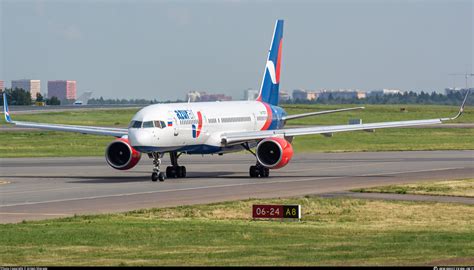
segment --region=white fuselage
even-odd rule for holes
[[[256,131],[269,128],[273,120],[273,127],[281,118],[281,114],[276,111],[272,112],[272,106],[259,101],[228,101],[226,102],[208,102],[186,103],[158,104],[148,106],[137,112],[133,118],[128,133],[129,141],[134,148],[142,152],[160,152],[177,151],[198,154],[215,153],[236,150],[231,147],[224,147],[221,143],[221,134],[228,132]]]

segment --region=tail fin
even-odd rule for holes
[[[282,41],[283,33],[283,28],[284,20],[277,20],[275,24],[274,32],[272,41],[268,55],[268,57],[261,86],[260,93],[257,99],[258,101],[262,101],[272,105],[278,105],[279,97],[280,68],[281,66]]]
[[[11,119],[8,107],[7,99],[7,95],[5,90],[3,93],[4,109],[4,113],[5,121],[9,123],[13,122],[11,120]]]

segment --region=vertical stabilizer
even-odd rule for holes
[[[5,121],[9,123],[13,122],[11,120],[10,113],[8,108],[7,97],[6,91],[3,92],[3,93],[4,111],[3,109],[5,120]]]
[[[283,20],[277,20],[275,25],[272,42],[269,51],[262,82],[259,95],[257,100],[273,105],[278,105],[279,97],[280,70],[281,64],[282,45],[283,29]]]

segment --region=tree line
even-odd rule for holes
[[[332,94],[330,94],[325,97],[314,100],[298,100],[300,99],[286,101],[282,101],[283,104],[422,104],[445,105],[459,105],[464,99],[465,92],[451,92],[446,95],[434,92],[430,94],[423,91],[419,93],[411,91],[402,93],[381,95],[375,95],[369,96],[363,99],[351,98],[344,98],[336,97]],[[468,101],[471,105],[474,100],[474,95],[470,95]]]
[[[0,89],[0,104],[4,105],[3,104],[3,92],[6,92],[8,103],[10,105],[32,105],[33,103],[30,92],[20,88],[11,89],[7,88],[5,88],[2,92]],[[62,103],[61,102],[58,98],[54,96],[50,98],[45,98],[40,94],[42,93],[37,93],[35,101],[38,102],[44,102],[48,105],[59,105]]]
[[[180,99],[176,100],[173,100],[159,101],[156,99],[151,100],[145,99],[105,99],[102,97],[98,98],[92,98],[88,100],[88,105],[128,105],[132,104],[141,105],[145,105],[161,103],[178,103],[183,102],[185,101]]]
[[[295,100],[281,101],[282,104],[425,104],[448,105],[458,105],[462,102],[465,92],[451,92],[446,95],[434,92],[428,93],[423,91],[419,93],[411,91],[402,93],[381,95],[375,95],[369,96],[363,99],[351,98],[341,98],[329,93],[326,97],[321,97],[315,100]],[[105,99],[102,97],[89,99],[87,105],[127,105],[131,104],[142,105],[146,105],[159,103],[185,102],[182,100],[173,101],[169,100],[160,102],[156,99],[151,100],[143,99]],[[7,98],[10,105],[32,105],[33,101],[29,92],[19,88],[11,89],[6,88]],[[36,99],[39,102],[43,101],[48,105],[60,105],[61,101],[57,97],[45,98],[38,92]],[[468,102],[471,104],[474,102],[474,95],[470,95]],[[3,92],[0,91],[0,104],[3,104]]]

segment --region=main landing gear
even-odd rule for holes
[[[265,177],[269,177],[269,168],[267,168],[260,164],[257,159],[256,165],[254,166],[250,166],[249,170],[249,174],[251,178],[255,178],[259,177],[263,178]],[[256,155],[250,148],[247,142],[241,145],[253,155],[254,155],[256,159]]]
[[[259,177],[263,178],[264,177],[269,177],[269,169],[263,166],[260,163],[256,162],[258,163],[254,166],[250,166],[249,170],[249,174],[251,178]]]
[[[152,181],[158,181],[163,182],[167,178],[182,178],[186,177],[186,166],[178,166],[178,159],[181,154],[177,154],[176,152],[170,152],[170,157],[172,166],[168,166],[166,169],[166,173],[160,171],[161,160],[164,154],[162,153],[152,152],[154,153],[149,153],[149,157],[153,159],[153,166],[154,164],[153,171],[151,177]]]
[[[184,166],[179,166],[178,163],[178,159],[181,154],[177,154],[177,152],[170,152],[170,157],[172,166],[168,166],[166,170],[166,176],[169,178],[185,178],[186,176],[186,167]]]

